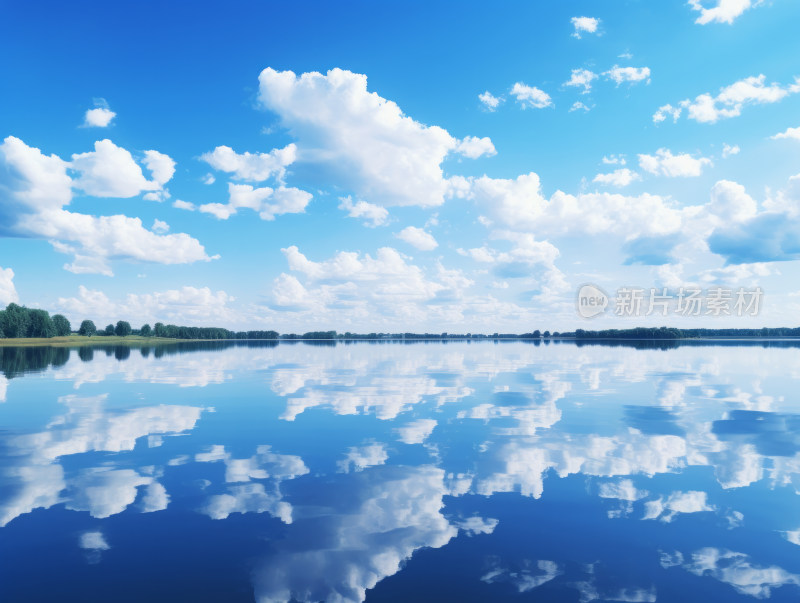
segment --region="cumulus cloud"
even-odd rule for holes
[[[95,108],[87,110],[84,117],[83,127],[99,127],[101,128],[108,127],[116,115],[116,113],[110,110],[105,99],[95,99]]]
[[[531,108],[544,108],[553,105],[551,98],[547,93],[536,87],[527,85],[521,82],[517,82],[513,86],[510,93],[524,109]]]
[[[783,139],[787,139],[800,140],[800,127],[790,127],[783,132],[774,135],[770,138],[774,140]]]
[[[777,566],[761,566],[753,562],[747,554],[707,546],[691,554],[691,559],[685,560],[680,552],[662,555],[661,565],[666,568],[678,566],[697,576],[709,576],[734,588],[738,593],[760,599],[766,599],[771,596],[772,590],[787,585],[800,585],[800,576],[792,574]]]
[[[386,224],[390,215],[387,209],[379,205],[371,204],[365,201],[361,200],[354,202],[352,198],[348,196],[340,199],[339,209],[347,211],[349,217],[361,219],[366,226],[371,227],[375,227]]]
[[[581,101],[575,101],[571,107],[570,106],[569,112],[573,112],[581,110],[585,112],[588,112],[592,109]]]
[[[396,429],[397,434],[400,441],[407,444],[422,444],[431,434],[437,425],[437,421],[433,419],[419,419]]]
[[[199,211],[210,214],[221,220],[226,220],[237,213],[239,209],[249,209],[257,213],[262,220],[269,221],[274,220],[276,216],[291,213],[304,213],[305,209],[312,197],[310,193],[294,188],[281,186],[276,189],[269,187],[254,188],[253,186],[245,184],[237,184],[230,182],[228,186],[229,199],[227,204],[217,203],[209,203],[198,206]]]
[[[145,157],[150,170],[156,170],[160,177],[167,177],[164,182],[150,181],[145,178],[140,167],[126,149],[116,146],[112,141],[105,139],[94,142],[95,151],[72,155],[71,169],[78,172],[78,177],[73,180],[73,186],[89,195],[100,197],[110,197],[129,198],[146,191],[156,191],[161,189],[163,183],[170,178],[174,172],[174,164],[168,156],[155,152]],[[171,162],[171,168],[167,168],[165,159]]]
[[[735,155],[739,154],[741,149],[738,145],[733,145],[723,144],[722,157],[725,158]],[[798,137],[800,138],[800,133]]]
[[[693,10],[701,12],[695,23],[703,25],[714,22],[732,24],[734,20],[748,9],[760,3],[763,0],[689,0],[689,4]],[[712,3],[715,2],[714,6],[708,7],[704,6]]]
[[[643,154],[638,154],[639,164],[643,170],[652,174],[668,177],[696,177],[701,175],[702,171],[705,166],[713,165],[710,159],[702,157],[696,158],[689,154],[685,153],[675,155],[668,149],[663,148],[656,151],[655,155]]]
[[[660,235],[672,233],[680,228],[682,217],[680,211],[673,208],[661,197],[648,194],[632,197],[608,193],[594,193],[570,195],[558,190],[548,200],[542,195],[540,177],[532,172],[513,179],[496,179],[485,176],[469,180],[467,197],[472,199],[497,222],[510,230],[527,230],[537,232],[542,239],[566,233],[577,234],[617,233],[630,238],[642,235]]]
[[[603,156],[602,163],[606,165],[619,165],[623,166],[627,163],[624,155],[613,155]]]
[[[600,184],[613,186],[619,188],[627,186],[633,182],[640,179],[638,174],[627,168],[621,168],[609,173],[598,173],[592,181]]]
[[[258,601],[364,601],[369,590],[388,576],[395,575],[418,548],[441,548],[457,535],[458,530],[441,513],[445,491],[443,470],[432,467],[397,467],[383,466],[339,476],[337,480],[320,484],[319,498],[326,501],[326,508],[312,507],[304,508],[293,525],[287,527],[290,537],[277,544],[273,553],[257,562],[253,574],[255,596]],[[294,538],[290,535],[295,528],[302,537]]]
[[[315,72],[296,75],[290,71],[279,72],[267,67],[259,76],[259,99],[263,107],[277,114],[281,123],[297,140],[297,164],[313,167],[313,175],[325,178],[325,182],[370,203],[386,206],[434,206],[442,204],[447,186],[440,163],[458,146],[458,141],[441,127],[424,125],[405,115],[397,104],[367,90],[367,76],[340,69],[332,69],[325,75]]]
[[[458,143],[455,149],[456,152],[470,159],[475,159],[484,155],[489,156],[493,156],[497,154],[496,150],[490,138],[486,137],[480,138],[472,136],[468,136]]]
[[[479,99],[486,111],[494,112],[504,100],[502,97],[497,97],[492,95],[488,90],[478,96]]]
[[[707,493],[700,491],[689,491],[687,492],[674,492],[665,499],[661,497],[653,501],[647,501],[645,504],[645,512],[643,520],[658,519],[664,522],[670,522],[679,514],[713,511],[715,508],[707,504]]]
[[[103,291],[89,289],[81,285],[77,297],[66,298],[60,297],[57,302],[56,307],[75,321],[89,316],[96,320],[114,322],[122,317],[139,322],[175,322],[182,324],[208,326],[209,321],[235,321],[237,317],[229,305],[236,299],[220,289],[215,292],[207,287],[199,288],[188,286],[177,289],[141,294],[128,294],[124,299],[117,301],[110,299]]]
[[[598,74],[586,69],[580,68],[572,70],[570,80],[569,80],[563,84],[566,86],[582,88],[581,94],[585,94],[591,91],[592,81],[598,78]]]
[[[393,248],[385,247],[378,249],[374,255],[346,251],[338,252],[331,258],[318,262],[310,260],[295,245],[282,250],[292,274],[283,274],[273,281],[272,309],[306,313],[297,315],[295,319],[312,320],[321,328],[326,324],[361,324],[365,321],[378,321],[396,325],[400,321],[413,319],[425,321],[425,317],[451,321],[463,320],[462,305],[465,291],[474,283],[458,270],[448,269],[437,262],[434,268],[424,270]]]
[[[395,235],[402,240],[416,248],[423,251],[430,251],[438,247],[438,243],[432,235],[421,228],[410,226],[408,226]]]
[[[667,104],[658,108],[651,119],[655,123],[660,123],[664,121],[670,116],[675,123],[679,119],[683,109],[679,106],[674,108],[671,104]]]
[[[266,513],[279,519],[286,524],[292,524],[292,508],[290,504],[282,500],[282,496],[277,487],[272,487],[269,492],[266,485],[261,483],[250,483],[228,487],[228,493],[212,496],[202,511],[212,519],[219,520],[224,519],[234,513]]]
[[[500,566],[495,566],[481,577],[482,581],[488,583],[504,582],[512,584],[520,593],[527,592],[552,580],[563,574],[564,570],[555,562],[547,560],[541,560],[534,562],[525,560],[519,569],[514,570]]]
[[[227,146],[218,146],[213,151],[201,155],[200,159],[211,165],[214,169],[232,174],[234,178],[247,181],[260,182],[265,181],[273,177],[282,180],[284,176],[286,167],[294,163],[297,157],[297,148],[295,144],[290,144],[281,149],[274,149],[268,153],[254,153],[246,152],[242,154],[238,154],[231,148]]]
[[[0,306],[4,308],[6,306],[10,303],[19,303],[19,298],[13,282],[14,272],[11,268],[4,268],[0,267]]]
[[[610,70],[603,73],[608,79],[613,80],[618,86],[624,82],[636,83],[643,81],[650,82],[650,69],[647,67],[636,68],[638,67],[622,67],[615,65]]]
[[[105,550],[110,550],[110,546],[108,545],[102,532],[98,531],[88,531],[81,534],[79,540],[79,547],[83,549],[104,551]]]
[[[369,467],[380,465],[384,464],[389,457],[384,444],[375,443],[359,447],[351,447],[348,451],[344,459],[337,462],[338,471],[345,473],[352,471],[361,471]]]
[[[572,17],[571,22],[574,28],[574,31],[571,35],[579,40],[584,33],[597,34],[600,20],[596,18],[583,16],[581,17]]]
[[[686,109],[688,118],[701,123],[714,123],[722,119],[739,116],[744,107],[752,105],[776,103],[789,95],[800,91],[800,84],[798,79],[792,84],[784,86],[777,83],[766,85],[766,75],[762,75],[748,77],[720,89],[719,93],[715,96],[709,93],[700,94],[694,100],[686,99],[680,102],[677,108],[667,105],[659,109],[653,117],[654,122],[663,121],[667,115],[671,115],[676,122],[681,114],[682,109]],[[667,111],[668,106],[671,112]]]
[[[109,262],[112,258],[171,264],[179,264],[211,259],[197,240],[184,233],[159,235],[143,227],[140,219],[119,215],[95,217],[62,209],[71,202],[73,186],[93,195],[128,197],[147,191],[162,191],[162,184],[157,180],[147,180],[129,152],[106,140],[95,142],[95,151],[74,156],[71,164],[54,155],[48,156],[10,135],[0,146],[0,189],[4,199],[0,209],[0,235],[36,237],[49,240],[57,251],[73,255],[75,260],[64,267],[74,272],[112,274]],[[155,178],[164,179],[168,171],[162,154],[146,156]],[[68,174],[68,169],[77,170],[78,176],[74,182]]]

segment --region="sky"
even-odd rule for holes
[[[359,332],[517,332],[646,326],[725,327],[797,326],[800,322],[800,43],[796,31],[800,4],[787,0],[452,2],[154,2],[0,2],[0,305],[14,302],[65,314],[74,324],[88,317],[100,326],[119,320],[300,332],[323,329]],[[705,305],[697,316],[679,312],[679,293],[693,290],[703,297],[730,296],[727,313]],[[588,283],[610,297],[606,311],[588,320],[577,312],[578,290]],[[620,310],[621,290],[644,292],[641,312]],[[732,301],[759,289],[758,306],[740,316]],[[672,300],[670,308],[650,304],[656,294]]]

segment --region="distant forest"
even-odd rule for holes
[[[800,337],[800,328],[723,329],[680,329],[667,327],[651,328],[610,329],[593,331],[578,329],[572,332],[555,332],[535,330],[531,332],[517,334],[503,333],[484,334],[430,333],[392,333],[374,332],[365,334],[330,331],[313,331],[302,334],[281,334],[273,330],[233,331],[218,327],[200,327],[180,326],[158,322],[152,326],[145,324],[138,329],[132,328],[129,322],[121,320],[98,330],[93,320],[83,320],[77,330],[73,331],[70,321],[61,314],[50,315],[46,310],[29,308],[11,303],[0,314],[0,339],[19,338],[47,338],[68,336],[74,334],[90,337],[116,336],[120,337],[135,336],[171,339],[200,340],[281,340],[285,341],[302,340],[310,341],[399,340],[486,340],[540,339],[611,340],[623,339],[657,341],[708,338],[764,337],[769,338]]]

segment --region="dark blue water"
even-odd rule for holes
[[[476,343],[284,345],[270,347],[180,346],[145,349],[72,350],[0,348],[0,601],[573,601],[800,601],[800,349],[795,347],[679,346],[671,349],[480,342]]]

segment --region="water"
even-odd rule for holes
[[[799,348],[791,344],[675,346],[658,349],[596,345],[459,342],[443,344],[261,345],[190,344],[149,349],[0,348],[0,600],[5,601],[506,601],[744,601],[758,599],[797,601],[800,596],[800,416],[798,412]]]

